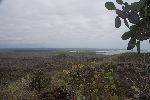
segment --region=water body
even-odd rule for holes
[[[8,48],[6,49],[5,47],[4,49],[0,49],[1,54],[3,52],[7,53],[12,52],[53,52],[51,53],[56,52],[60,52],[75,53],[85,53],[83,52],[89,53],[93,53],[99,55],[99,54],[110,55],[119,54],[123,53],[132,52],[136,52],[136,50],[132,50],[132,51],[131,50],[121,49],[105,49],[89,48]],[[150,51],[148,50],[141,50],[142,53],[149,53]]]

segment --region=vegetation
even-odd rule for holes
[[[78,98],[88,100],[102,100],[107,98],[110,99],[116,99],[118,98],[117,93],[117,89],[114,77],[113,78],[114,73],[113,70],[113,66],[110,64],[99,65],[98,63],[94,62],[90,63],[92,64],[86,65],[80,64],[76,65],[76,64],[71,66],[73,67],[69,70],[63,70],[64,74],[65,85],[69,90],[74,91],[75,95],[75,98]]]
[[[126,100],[124,99],[147,98],[145,100],[149,100],[150,92],[150,79],[149,75],[150,71],[150,61],[149,63],[150,54],[143,54],[137,55],[133,53],[129,53],[110,56],[106,56],[102,55],[101,56],[84,54],[74,54],[70,53],[62,54],[49,54],[39,53],[31,55],[30,53],[13,54],[6,55],[8,54],[0,54],[0,62],[1,60],[0,73],[1,77],[0,80],[1,91],[0,92],[0,99],[3,100],[77,100],[75,99],[82,100],[117,100],[121,99]],[[35,62],[36,59],[36,64],[31,64]],[[9,66],[13,65],[13,67]],[[146,60],[142,59],[145,58]],[[19,62],[16,61],[19,60]],[[19,64],[22,63],[22,65]]]
[[[129,4],[126,2],[121,1],[123,0],[116,0],[117,3],[122,6],[122,9],[117,9],[113,2],[107,2],[105,3],[105,7],[109,10],[115,10],[117,15],[115,19],[115,27],[118,28],[121,26],[121,19],[125,20],[124,21],[124,23],[129,29],[129,31],[124,33],[122,36],[122,39],[125,40],[130,39],[128,45],[127,50],[129,50],[133,49],[136,45],[138,53],[140,53],[140,43],[141,41],[150,39],[150,21],[150,1],[148,0],[141,0],[138,2],[136,2]]]

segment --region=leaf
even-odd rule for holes
[[[116,94],[114,97],[113,95],[113,100],[119,100],[118,96]]]
[[[116,8],[113,2],[107,2],[106,1],[105,6],[108,10],[115,10]]]
[[[131,9],[130,5],[126,4],[125,5],[124,11],[125,10],[127,12],[129,12]]]
[[[115,19],[115,27],[118,28],[121,26],[121,20],[118,15]]]
[[[128,16],[128,14],[124,11],[122,11],[118,9],[116,9],[116,14],[119,14],[117,15],[123,19],[127,18]]]
[[[98,76],[99,75],[94,75],[94,79],[95,77],[97,80]]]
[[[129,32],[125,32],[122,36],[121,38],[124,40],[126,40],[130,38],[132,34],[131,34],[130,30]]]
[[[115,1],[119,4],[123,4],[123,1],[121,0],[117,0]]]
[[[131,11],[137,12],[136,13],[140,11],[144,5],[139,2],[133,2],[135,3],[131,3]]]
[[[140,16],[136,13],[132,12],[128,15],[130,15],[128,19],[130,23],[137,24],[140,22]]]
[[[135,90],[136,92],[140,92],[140,89],[139,88],[135,86],[131,86],[131,89]]]
[[[76,98],[77,100],[81,100],[80,96],[77,96]]]
[[[137,25],[132,25],[131,27],[130,25],[130,30],[135,31],[138,29]]]
[[[112,85],[111,86],[112,89],[116,89],[116,85],[114,84]]]
[[[134,48],[136,44],[136,39],[135,38],[131,38],[128,44],[127,50],[130,50]]]
[[[105,74],[107,77],[111,76],[112,74],[113,73],[109,72]]]
[[[128,23],[127,19],[124,19],[124,22],[127,27],[130,28]]]

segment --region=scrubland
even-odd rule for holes
[[[150,100],[150,54],[147,53],[138,55],[134,53],[128,53],[108,56],[104,55],[99,55],[84,53],[47,53],[37,53],[24,52],[20,53],[0,53],[0,100],[140,100]]]

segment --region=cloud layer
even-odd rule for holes
[[[0,8],[0,45],[1,48],[6,47],[54,47],[61,48],[65,47],[71,48],[75,47],[92,48],[126,48],[127,41],[122,41],[120,37],[122,33],[128,30],[125,26],[121,26],[123,27],[117,30],[114,26],[114,19],[116,15],[113,11],[107,11],[105,8],[105,2],[108,0],[4,0]],[[111,0],[114,1],[116,0]]]

